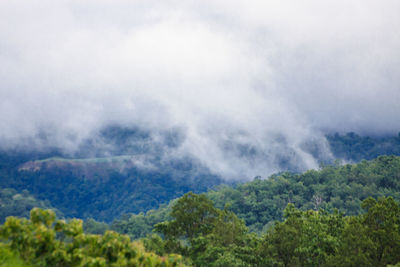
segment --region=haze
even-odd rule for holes
[[[266,175],[279,170],[276,160],[288,153],[293,163],[303,169],[316,167],[319,163],[303,146],[309,142],[318,144],[324,157],[331,157],[324,137],[325,133],[354,131],[363,134],[383,135],[400,132],[400,30],[400,2],[396,0],[376,1],[369,0],[339,1],[308,0],[302,1],[151,1],[49,1],[0,1],[0,142],[3,147],[12,147],[29,141],[30,145],[43,146],[38,136],[47,135],[47,144],[73,151],[81,142],[109,124],[146,129],[156,135],[166,131],[179,131],[184,138],[182,144],[169,154],[194,157],[214,172],[228,178],[247,177]]]

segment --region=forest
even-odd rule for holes
[[[171,219],[155,225],[153,234],[132,243],[129,236],[107,230],[104,234],[90,234],[84,233],[81,220],[73,219],[68,221],[56,220],[55,213],[50,210],[33,209],[30,213],[30,219],[9,217],[0,228],[0,237],[2,241],[0,245],[0,263],[9,266],[386,266],[400,264],[400,204],[391,197],[383,197],[378,199],[368,198],[362,202],[361,207],[365,211],[361,215],[346,216],[337,209],[330,213],[322,209],[301,211],[289,202],[283,213],[284,221],[274,221],[261,235],[249,232],[243,220],[239,219],[233,212],[226,208],[222,210],[215,207],[212,201],[203,194],[199,195],[187,193],[173,204],[170,214]]]
[[[327,136],[333,152],[341,156],[334,162],[321,162],[319,169],[300,172],[286,171],[272,175],[265,180],[258,177],[247,183],[225,184],[220,182],[207,187],[207,180],[198,188],[195,183],[174,192],[176,184],[164,184],[171,187],[162,201],[148,205],[145,197],[133,213],[128,210],[117,210],[121,213],[103,213],[102,217],[84,216],[76,211],[68,211],[67,206],[75,210],[74,201],[82,200],[81,205],[85,204],[80,195],[68,193],[58,201],[71,200],[63,205],[49,197],[43,198],[40,192],[50,177],[40,172],[32,172],[29,177],[19,174],[15,168],[32,159],[31,155],[3,153],[1,165],[2,181],[0,215],[3,224],[0,228],[0,265],[9,266],[339,266],[385,266],[398,264],[400,252],[400,158],[398,154],[400,136],[373,138],[349,134]],[[120,194],[122,178],[106,182],[108,189],[102,196],[111,196],[107,199],[111,208],[140,198],[141,194],[122,202],[114,196]],[[60,187],[77,173],[63,175],[61,169],[54,185]],[[76,189],[88,190],[95,184],[85,185],[71,183],[66,192]],[[156,190],[154,183],[163,179],[163,174],[159,174],[157,179],[146,178],[151,190]],[[88,206],[96,212],[104,206]],[[43,189],[50,197],[52,192]],[[48,153],[38,158],[48,158]],[[95,170],[104,170],[102,165]],[[141,183],[143,190],[147,190]]]
[[[45,208],[52,207],[57,209],[60,215],[85,219],[93,218],[98,221],[109,223],[116,219],[158,208],[160,205],[164,205],[190,191],[197,193],[209,191],[223,185],[241,190],[241,183],[223,179],[210,171],[195,160],[189,158],[164,161],[160,160],[160,154],[164,153],[160,145],[151,143],[147,133],[134,129],[129,129],[117,127],[109,127],[102,132],[99,140],[87,140],[73,156],[78,160],[55,149],[42,151],[16,150],[0,150],[0,188],[14,193],[1,193],[3,204],[0,208],[0,223],[6,218],[1,214],[19,215],[8,213],[9,205],[14,205],[13,209],[25,209],[25,218],[32,207],[25,201],[17,200],[28,196],[38,202],[35,206]],[[334,157],[348,163],[357,162],[363,159],[370,160],[374,159],[381,155],[400,155],[400,136],[374,137],[365,137],[352,133],[343,135],[335,134],[326,136]],[[142,155],[142,153],[150,154],[151,162],[156,168],[142,168],[125,162],[127,156],[120,155]],[[164,136],[163,144],[170,147],[176,146],[180,139],[179,134],[169,133]],[[282,162],[282,170],[287,170],[287,179],[300,173],[292,171],[289,166]],[[321,161],[321,165],[333,166],[335,161],[327,162]],[[99,143],[107,143],[107,147],[95,145]],[[359,207],[359,203],[354,203],[355,207]],[[15,200],[10,199],[17,195]]]
[[[245,222],[251,232],[262,233],[276,220],[282,220],[284,210],[288,203],[292,203],[297,208],[301,210],[317,210],[321,208],[332,213],[335,209],[347,215],[358,215],[362,213],[361,202],[369,197],[376,198],[390,196],[400,201],[400,157],[394,156],[381,156],[371,161],[363,161],[357,164],[335,165],[327,165],[318,170],[310,170],[300,174],[288,173],[283,173],[279,175],[274,175],[265,180],[255,179],[251,182],[238,185],[236,187],[222,186],[217,190],[211,190],[206,193],[207,197],[212,200],[215,206],[220,209],[227,207]],[[165,220],[169,219],[169,212],[176,199],[168,205],[164,205],[156,210],[151,210],[146,213],[127,215],[113,221],[110,228],[135,238],[143,237],[151,231],[154,225]]]

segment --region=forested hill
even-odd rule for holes
[[[346,164],[340,160],[332,164],[322,164],[318,170],[311,170],[301,173],[284,172],[271,176],[267,179],[256,178],[250,182],[234,186],[224,185],[200,195],[188,193],[170,202],[148,212],[123,216],[109,225],[89,219],[82,224],[81,220],[54,221],[55,216],[52,212],[32,209],[29,220],[10,217],[0,228],[0,263],[17,266],[13,263],[47,266],[76,266],[82,264],[128,266],[145,263],[149,266],[270,266],[386,266],[400,263],[400,236],[398,231],[400,223],[400,156],[389,155],[353,164]],[[45,182],[61,190],[53,192],[54,196],[62,192],[62,186],[69,185],[63,190],[69,193],[61,196],[68,200],[76,189],[91,191],[93,184],[71,183],[80,180],[72,175],[64,177],[60,168],[60,176],[46,176],[40,171],[22,171],[26,176],[11,176],[21,171],[4,168],[7,163],[3,161],[1,170],[7,179],[14,177],[14,186],[24,186],[23,182],[32,181],[28,185],[47,194],[51,193]],[[27,191],[19,191],[12,189],[1,189],[1,209],[20,210],[22,214],[12,214],[24,216],[32,205],[49,208],[50,202],[38,200]],[[83,160],[54,158],[39,161],[41,170],[65,164],[81,168],[105,160],[100,158]],[[125,180],[114,180],[109,177],[92,180],[100,184],[105,181],[110,181],[104,195],[121,192],[112,182]],[[121,206],[124,195],[110,195],[115,198],[110,209]],[[133,239],[146,237],[132,243],[127,237],[106,229],[129,235]],[[26,169],[30,166],[11,161],[7,162]],[[166,188],[173,188],[160,175],[159,182],[163,182]],[[145,183],[139,183],[139,190],[146,190]],[[64,208],[79,204],[64,202]],[[382,145],[382,152],[390,147]],[[102,192],[105,187],[94,188]],[[98,207],[94,204],[83,208]],[[398,142],[396,137],[389,142]],[[133,188],[123,187],[129,192]]]
[[[152,168],[141,168],[131,162],[121,162],[121,157],[114,157],[108,161],[98,160],[74,160],[57,158],[35,162],[30,161],[27,163],[17,164],[11,169],[2,169],[0,184],[1,188],[11,188],[21,192],[25,190],[39,200],[47,200],[48,205],[57,208],[67,217],[85,218],[90,217],[109,222],[125,213],[134,213],[149,210],[180,196],[189,191],[203,192],[213,186],[220,184],[222,180],[218,177],[209,173],[205,170],[197,170],[193,163],[189,161],[176,161],[156,169]]]
[[[48,201],[39,200],[29,194],[28,190],[23,190],[19,192],[14,189],[8,188],[0,189],[0,223],[4,222],[6,217],[10,216],[29,217],[30,211],[36,207],[46,209],[53,209],[56,213],[58,218],[64,217],[62,213],[58,210],[53,208]]]
[[[391,196],[395,199],[400,200],[400,156],[381,156],[371,161],[363,161],[357,164],[335,165],[327,165],[318,170],[310,170],[300,174],[290,173],[283,173],[279,175],[274,175],[264,180],[256,179],[251,182],[239,185],[237,187],[223,186],[219,189],[208,192],[207,196],[214,202],[215,206],[222,209],[226,207],[243,219],[251,231],[263,232],[276,220],[281,220],[284,208],[290,203],[302,210],[312,209],[317,210],[321,208],[329,212],[337,209],[347,215],[354,215],[362,213],[361,204],[364,199],[371,197]],[[150,211],[145,214],[133,215],[113,222],[112,229],[129,235],[134,238],[144,236],[150,232],[155,224],[167,220],[170,208],[174,201],[168,206],[164,206],[157,210]]]
[[[369,136],[361,136],[353,132],[342,135],[337,133],[332,135],[327,135],[326,137],[329,143],[330,148],[335,158],[343,159],[349,161],[358,162],[364,159],[369,160],[374,159],[381,155],[395,155],[400,156],[400,133],[396,136],[373,137]]]
[[[195,159],[191,158],[173,158],[166,161],[162,156],[182,142],[182,136],[175,132],[165,133],[156,142],[152,139],[150,133],[136,129],[130,129],[118,127],[110,127],[105,129],[97,136],[84,142],[74,155],[64,154],[58,149],[48,150],[0,150],[0,188],[14,190],[17,200],[1,199],[0,213],[4,214],[0,219],[4,221],[4,216],[18,214],[8,213],[11,209],[21,210],[20,216],[26,215],[29,198],[47,203],[38,207],[55,207],[67,217],[92,218],[109,223],[123,214],[145,212],[165,204],[189,191],[200,193],[226,182]],[[342,159],[346,162],[357,162],[363,159],[373,159],[380,155],[400,155],[400,136],[376,137],[363,137],[351,132],[345,135],[335,134],[326,136],[335,159]],[[290,166],[283,163],[282,168],[290,171]],[[256,225],[252,228],[258,231],[264,226]],[[19,196],[31,196],[21,201]],[[5,193],[4,198],[9,198],[9,194]],[[292,174],[284,174],[290,179]],[[267,217],[262,223],[271,219]]]

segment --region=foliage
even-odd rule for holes
[[[19,256],[6,245],[0,243],[0,267],[28,267],[29,265],[24,262]]]
[[[156,225],[155,229],[163,233],[167,237],[182,238],[192,239],[201,234],[204,235],[209,233],[211,225],[214,223],[218,215],[218,211],[214,207],[212,202],[204,195],[197,195],[190,192],[179,199],[172,208],[171,216],[175,219],[167,223]]]
[[[83,234],[82,221],[76,219],[66,222],[61,220],[55,221],[55,213],[49,210],[43,210],[36,208],[31,211],[30,220],[11,217],[7,218],[6,222],[0,227],[0,236],[7,244],[11,249],[19,254],[23,260],[35,266],[172,266],[183,265],[180,255],[168,255],[164,257],[160,257],[152,253],[146,252],[140,243],[134,243],[130,241],[129,237],[110,231],[106,231],[104,235]]]
[[[215,208],[213,204],[204,194],[198,195],[189,192],[175,202],[172,208],[171,213],[172,220],[155,225],[155,230],[163,235],[165,239],[164,242],[154,236],[146,239],[145,243],[154,247],[156,238],[161,251],[179,253],[190,258],[195,266],[250,266],[255,262],[251,251],[255,248],[253,241],[258,238],[247,234],[247,228],[241,220],[233,213],[226,209],[222,210]]]
[[[126,214],[120,219],[113,221],[110,229],[120,233],[129,235],[133,239],[137,239],[145,236],[150,233],[156,224],[170,219],[170,215],[171,207],[176,200],[172,200],[169,205],[161,205],[158,209],[149,211],[145,213],[142,213],[130,215]]]
[[[206,195],[196,195],[189,192],[173,204],[171,215],[172,219],[156,225],[155,230],[163,235],[164,239],[154,234],[144,239],[144,243],[147,248],[161,254],[168,252],[180,253],[189,258],[195,266],[385,266],[400,263],[400,204],[390,197],[376,199],[368,198],[361,203],[365,213],[359,215],[347,216],[336,210],[330,213],[322,209],[301,211],[289,202],[284,211],[284,221],[276,222],[261,236],[250,233],[242,221],[232,211],[216,209]]]
[[[362,202],[362,207],[365,212],[359,215],[345,216],[336,210],[331,214],[322,209],[305,211],[298,209],[292,204],[288,204],[284,211],[284,218],[282,222],[277,221],[261,236],[249,232],[243,221],[226,208],[222,210],[215,207],[206,196],[188,193],[173,203],[170,214],[171,220],[157,224],[155,228],[161,235],[153,234],[139,241],[131,242],[129,237],[112,231],[107,231],[102,235],[84,234],[81,220],[74,219],[68,222],[61,220],[56,221],[54,212],[49,210],[33,209],[29,220],[11,217],[0,227],[0,237],[3,241],[0,245],[0,264],[7,266],[182,266],[186,264],[198,266],[399,266],[400,262],[400,204],[391,197],[386,197],[377,199],[368,198]],[[182,257],[175,253],[183,253]]]
[[[23,190],[29,191],[29,195],[39,201],[49,201],[44,205],[16,204],[18,208],[7,208],[3,216],[27,216],[29,210],[34,206],[45,208],[54,207],[61,211],[67,217],[91,218],[109,223],[123,214],[139,213],[158,208],[162,204],[180,196],[189,191],[201,193],[223,182],[222,180],[193,159],[163,159],[163,155],[170,148],[176,147],[185,139],[176,131],[161,134],[159,142],[152,138],[151,133],[135,128],[128,128],[113,126],[104,129],[98,134],[82,143],[73,156],[54,149],[47,150],[22,147],[12,150],[0,150],[0,188],[12,188],[23,195]],[[326,136],[334,158],[340,158],[352,162],[357,162],[363,159],[372,159],[382,155],[400,155],[400,136],[376,137],[362,137],[354,133],[349,133],[344,135],[336,134]],[[268,211],[261,214],[247,214],[242,210],[249,206],[248,201],[259,201],[251,196],[242,207],[233,207],[240,217],[245,219],[251,231],[261,231],[267,222],[279,218],[290,197],[295,197],[288,191],[284,197],[280,192],[271,202]],[[348,210],[359,211],[360,198],[345,199],[337,195],[330,201],[333,206],[344,211]],[[379,196],[372,184],[370,188],[360,188],[359,181],[356,185],[346,184],[352,188],[358,187],[358,191],[366,191],[363,195]],[[144,232],[138,228],[133,236],[142,236],[152,229],[153,220]],[[147,162],[144,158],[149,159],[149,164],[155,169],[141,168],[139,163]],[[313,153],[312,143],[303,148],[318,158],[320,153]],[[302,199],[292,199],[304,203],[309,202],[309,196]],[[327,195],[322,195],[322,200],[327,204]],[[222,208],[225,204],[217,202],[217,207]],[[314,205],[310,201],[305,208],[310,208]],[[32,164],[32,168],[23,168],[28,163]],[[139,164],[132,163],[132,158],[137,159]],[[292,183],[290,177],[282,177]],[[295,188],[291,189],[294,194],[298,194]],[[298,190],[304,190],[300,184]],[[288,165],[282,169],[290,169]]]
[[[306,266],[320,266],[326,263],[327,257],[335,253],[339,244],[338,239],[342,232],[344,225],[343,215],[337,212],[329,214],[322,210],[318,211],[301,211],[295,208],[293,204],[289,204],[285,210],[286,221],[282,222],[278,222],[271,228],[267,232],[260,248],[261,254],[265,257],[271,258],[278,262],[282,263],[286,266],[293,266],[297,265]]]
[[[31,161],[28,167],[22,167],[25,162],[15,163],[5,154],[3,158],[4,169],[0,168],[0,187],[6,188],[12,188],[18,191],[27,190],[34,198],[45,200],[58,209],[67,217],[91,218],[102,221],[109,222],[123,214],[130,213],[137,213],[157,208],[162,204],[180,196],[189,191],[202,192],[215,185],[220,183],[220,178],[203,172],[199,172],[203,179],[199,179],[189,171],[180,168],[195,168],[190,161],[178,161],[166,163],[155,168],[142,168],[126,161],[104,162],[67,160]],[[6,214],[20,216],[22,214]]]
[[[277,222],[274,227],[270,228],[264,236],[259,249],[262,258],[272,262],[276,265],[289,266],[386,266],[390,264],[400,263],[400,235],[399,231],[400,223],[400,206],[389,196],[388,198],[381,198],[377,201],[371,198],[364,201],[362,206],[368,210],[365,214],[345,217],[337,212],[329,214],[322,210],[318,211],[301,211],[289,204],[285,210],[286,219],[282,222]]]
[[[305,210],[322,208],[332,213],[335,208],[347,215],[356,215],[362,212],[360,205],[363,200],[370,196],[376,198],[384,196],[392,196],[396,199],[400,200],[400,157],[392,156],[383,156],[371,161],[363,161],[357,164],[335,165],[321,166],[320,170],[310,170],[302,174],[286,173],[272,176],[265,180],[256,179],[252,182],[240,185],[235,188],[224,187],[217,191],[211,191],[208,195],[219,208],[230,202],[230,209],[246,221],[246,225],[253,231],[262,232],[271,221],[282,220],[282,212],[288,203],[292,203],[298,208]]]
[[[87,219],[88,220],[83,221],[83,229],[85,233],[92,234],[104,234],[109,228],[108,224],[107,224],[103,222],[99,222],[91,218]]]
[[[27,190],[23,190],[19,192],[11,188],[0,188],[0,223],[4,223],[7,216],[16,216],[29,218],[30,210],[34,208],[34,207],[38,207],[46,209],[52,208],[49,202],[47,201],[38,200],[31,195]],[[60,211],[53,208],[59,217],[63,217],[63,215]]]
[[[239,218],[243,219],[251,232],[261,233],[268,229],[274,221],[283,219],[283,212],[288,203],[292,203],[297,208],[304,210],[312,209],[317,210],[322,208],[328,212],[332,212],[336,209],[346,215],[358,215],[364,211],[360,206],[363,200],[369,197],[377,198],[385,196],[392,196],[395,200],[400,200],[400,157],[392,156],[382,156],[372,161],[363,161],[357,164],[335,165],[324,165],[318,170],[310,170],[300,174],[292,173],[282,173],[278,175],[273,175],[266,180],[256,179],[250,182],[233,187],[229,186],[221,186],[217,190],[208,192],[207,197],[211,199],[217,208],[222,209],[228,204],[229,210],[235,213]],[[168,220],[168,211],[172,206],[163,206],[149,213],[131,216],[117,221],[113,229],[136,238],[147,236],[156,223]],[[131,227],[119,227],[127,224]],[[132,233],[129,229],[135,230]]]
[[[343,230],[343,233],[339,241],[338,253],[330,258],[329,263],[332,267],[340,263],[344,266],[386,266],[390,264],[395,264],[400,262],[400,205],[394,201],[390,196],[389,198],[380,198],[377,202],[374,198],[369,198],[364,201],[362,205],[368,212],[357,217],[351,217],[347,218],[346,224]]]
[[[81,143],[74,153],[64,153],[56,149],[47,148],[23,147],[12,149],[0,149],[0,188],[12,188],[20,192],[27,189],[34,198],[41,200],[47,200],[52,206],[63,212],[66,217],[89,218],[109,223],[123,214],[144,212],[157,208],[162,204],[180,196],[189,191],[198,192],[203,192],[222,182],[221,178],[213,174],[199,162],[189,157],[182,158],[164,157],[164,153],[168,153],[168,149],[175,147],[183,140],[180,134],[175,131],[160,134],[158,138],[153,138],[151,133],[135,128],[128,128],[117,126],[112,126],[104,129]],[[15,215],[22,216],[22,214],[9,214],[5,216]],[[43,144],[47,144],[44,136]]]
[[[382,155],[395,155],[400,156],[400,133],[396,136],[370,137],[372,136],[360,136],[353,132],[342,135],[337,133],[332,135],[327,135],[326,137],[329,143],[330,148],[335,158],[338,158],[354,162],[358,162],[362,160],[370,160]]]
[[[136,128],[127,128],[115,126],[105,128],[98,134],[82,143],[74,155],[64,154],[55,148],[46,150],[22,147],[12,150],[0,150],[0,188],[12,188],[20,192],[27,190],[37,200],[46,200],[68,217],[91,218],[109,223],[123,214],[145,212],[180,196],[189,191],[201,193],[223,182],[220,178],[212,174],[193,159],[173,159],[169,161],[163,160],[163,155],[170,148],[176,147],[185,139],[176,131],[161,134],[159,143],[154,141],[150,133]],[[344,135],[336,134],[326,136],[334,157],[355,163],[363,159],[369,160],[382,155],[400,155],[400,136],[376,137],[362,137],[354,133],[349,133]],[[261,231],[264,222],[273,220],[279,217],[287,202],[287,199],[276,199],[268,212],[271,216],[260,221],[259,217],[246,218],[246,224],[254,231]],[[140,167],[140,164],[126,164],[133,157],[142,163],[145,157],[157,171]],[[358,210],[360,202],[356,199],[343,202],[337,198],[336,206],[348,206]],[[30,206],[19,210],[20,214],[8,212],[5,216],[26,216]],[[320,153],[313,153],[314,148],[309,144],[304,149],[315,155],[316,159],[325,161],[317,157]],[[28,161],[35,165],[32,169],[22,168]],[[44,206],[34,204],[40,207],[49,208],[51,204]],[[246,217],[236,209],[240,217]],[[287,165],[282,169],[290,169]]]

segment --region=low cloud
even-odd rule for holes
[[[269,174],[280,170],[279,162],[285,158],[301,169],[317,167],[317,159],[303,147],[309,142],[318,144],[322,157],[331,157],[323,135],[328,132],[344,132],[353,131],[369,134],[385,134],[398,132],[400,128],[400,87],[400,49],[399,20],[400,1],[323,1],[311,0],[299,2],[279,1],[190,1],[65,1],[43,1],[39,4],[33,1],[20,1],[4,1],[0,4],[0,141],[3,146],[9,147],[28,141],[39,146],[43,141],[39,136],[46,136],[46,144],[73,151],[80,143],[107,125],[134,126],[155,133],[178,130],[184,137],[179,147],[169,154],[194,157],[213,171],[225,177],[250,177]]]

